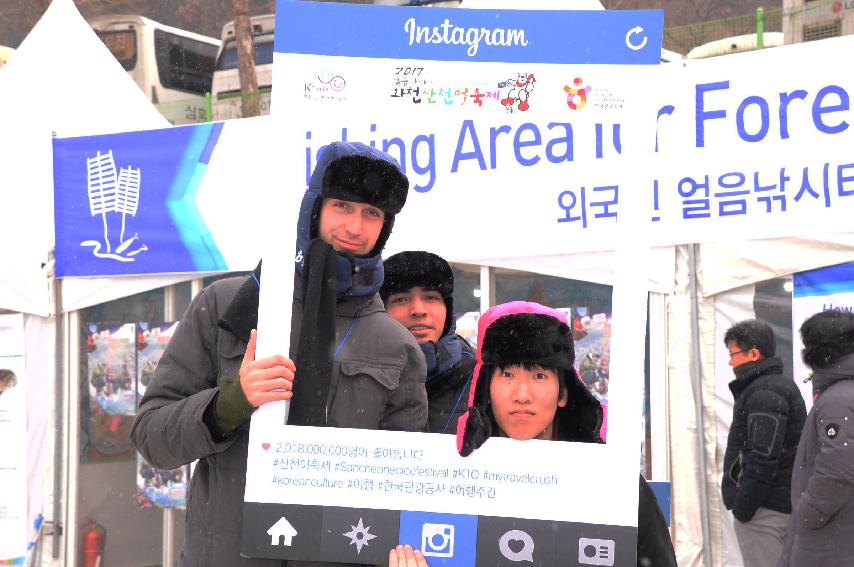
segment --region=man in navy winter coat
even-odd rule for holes
[[[776,346],[773,330],[765,323],[755,320],[746,320],[735,325],[726,332],[724,340],[735,376],[729,386],[734,398],[733,417],[728,437],[721,488],[724,504],[733,513],[735,530],[745,567],[773,567],[781,556],[791,507],[789,496],[791,475],[797,445],[806,415],[804,400],[792,379],[783,375],[782,361],[775,356]]]

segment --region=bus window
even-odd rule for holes
[[[273,45],[272,36],[268,39],[256,37],[254,40],[254,55],[255,65],[273,64]],[[238,61],[235,43],[233,40],[227,40],[217,62],[216,70],[238,69]]]
[[[211,81],[217,50],[217,46],[196,41],[189,38],[179,36],[160,30],[155,30],[155,51],[160,81],[163,87],[202,95],[210,90]]]
[[[121,31],[96,31],[98,36],[122,66],[126,70],[130,71],[135,68],[137,60],[137,55],[136,32],[133,30],[123,30]]]

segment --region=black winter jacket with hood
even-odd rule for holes
[[[786,514],[791,512],[790,483],[796,450],[806,416],[805,406],[801,393],[792,379],[783,375],[783,365],[779,358],[771,357],[739,366],[734,369],[736,377],[729,385],[734,398],[733,417],[728,436],[721,487],[724,504],[741,523],[749,521],[760,506]]]

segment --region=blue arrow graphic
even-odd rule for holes
[[[166,201],[166,206],[184,244],[190,255],[197,271],[210,271],[225,270],[227,266],[197,205],[196,198],[198,190],[223,127],[223,123],[212,123],[195,126],[180,163]]]

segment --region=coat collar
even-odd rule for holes
[[[854,354],[848,354],[837,361],[828,367],[816,369],[811,378],[813,385],[814,392],[818,394],[837,382],[843,380],[849,380],[854,379]]]
[[[261,262],[257,266],[240,287],[218,322],[219,327],[230,332],[243,341],[248,343],[251,330],[257,328],[258,317],[259,295],[261,268]]]
[[[768,357],[752,363],[747,363],[734,369],[736,378],[729,383],[729,388],[735,399],[739,396],[750,383],[760,376],[768,374],[783,374],[783,365],[781,359],[777,357]]]

